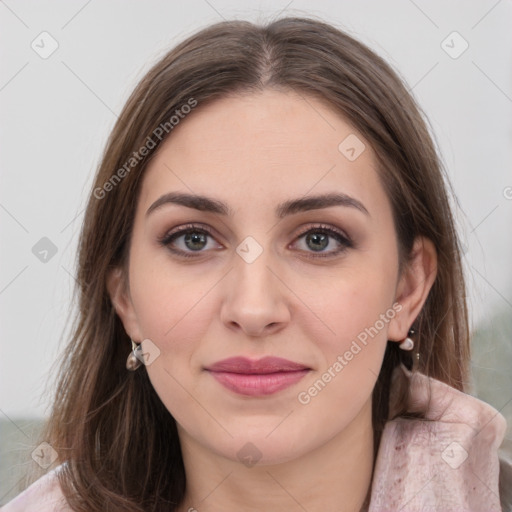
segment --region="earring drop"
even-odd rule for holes
[[[414,330],[410,329],[408,333],[408,336],[399,344],[399,348],[406,351],[411,351],[414,347],[414,341],[409,337],[414,334]]]
[[[137,345],[134,341],[130,339],[132,346],[132,350],[129,355],[126,362],[126,368],[130,371],[134,371],[138,369],[142,364],[141,360],[136,356],[137,352],[141,352],[141,344]]]

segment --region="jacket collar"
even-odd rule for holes
[[[414,413],[425,409],[425,419],[399,417],[389,420],[384,427],[375,466],[368,512],[453,510],[460,511],[501,511],[499,492],[499,466],[498,449],[504,437],[506,429],[506,419],[492,406],[468,394],[462,392],[440,381],[417,372],[411,373],[402,363],[394,372],[392,381],[395,385],[399,372],[403,372],[409,380],[410,392],[407,412]]]

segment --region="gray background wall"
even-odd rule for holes
[[[327,0],[239,1],[230,0],[154,1],[0,1],[0,238],[0,345],[0,425],[2,436],[0,472],[0,504],[11,495],[12,465],[21,468],[32,462],[30,458],[12,459],[19,452],[31,448],[34,421],[45,416],[49,393],[44,387],[52,373],[51,367],[67,338],[66,320],[71,303],[76,248],[85,202],[106,137],[132,88],[154,61],[195,29],[223,19],[238,18],[261,21],[281,15],[315,15],[332,22],[370,45],[400,71],[429,118],[455,190],[457,217],[464,241],[472,324],[476,331],[474,350],[475,393],[512,418],[512,228],[512,48],[510,30],[512,1],[370,0],[356,2]],[[50,56],[53,44],[59,46]]]

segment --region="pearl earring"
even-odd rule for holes
[[[141,344],[137,345],[134,341],[130,339],[132,346],[132,350],[129,355],[126,362],[126,368],[130,371],[134,371],[138,369],[142,364],[141,360],[137,357],[137,353],[140,353],[142,350]]]
[[[408,333],[408,336],[399,344],[399,348],[406,351],[411,351],[414,347],[414,341],[409,337],[414,334],[414,330],[410,329]]]

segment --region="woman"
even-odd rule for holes
[[[6,506],[5,510],[37,510],[115,511],[308,510],[379,511],[390,510],[499,510],[506,505],[505,463],[500,473],[498,450],[507,427],[503,416],[487,404],[464,393],[469,381],[469,337],[461,257],[440,162],[420,110],[394,71],[368,48],[328,24],[308,19],[285,18],[262,27],[239,21],[222,22],[200,31],[173,49],[147,73],[130,97],[108,141],[87,208],[79,250],[78,272],[80,315],[73,340],[69,343],[51,417],[42,436],[59,454],[53,469]]]

